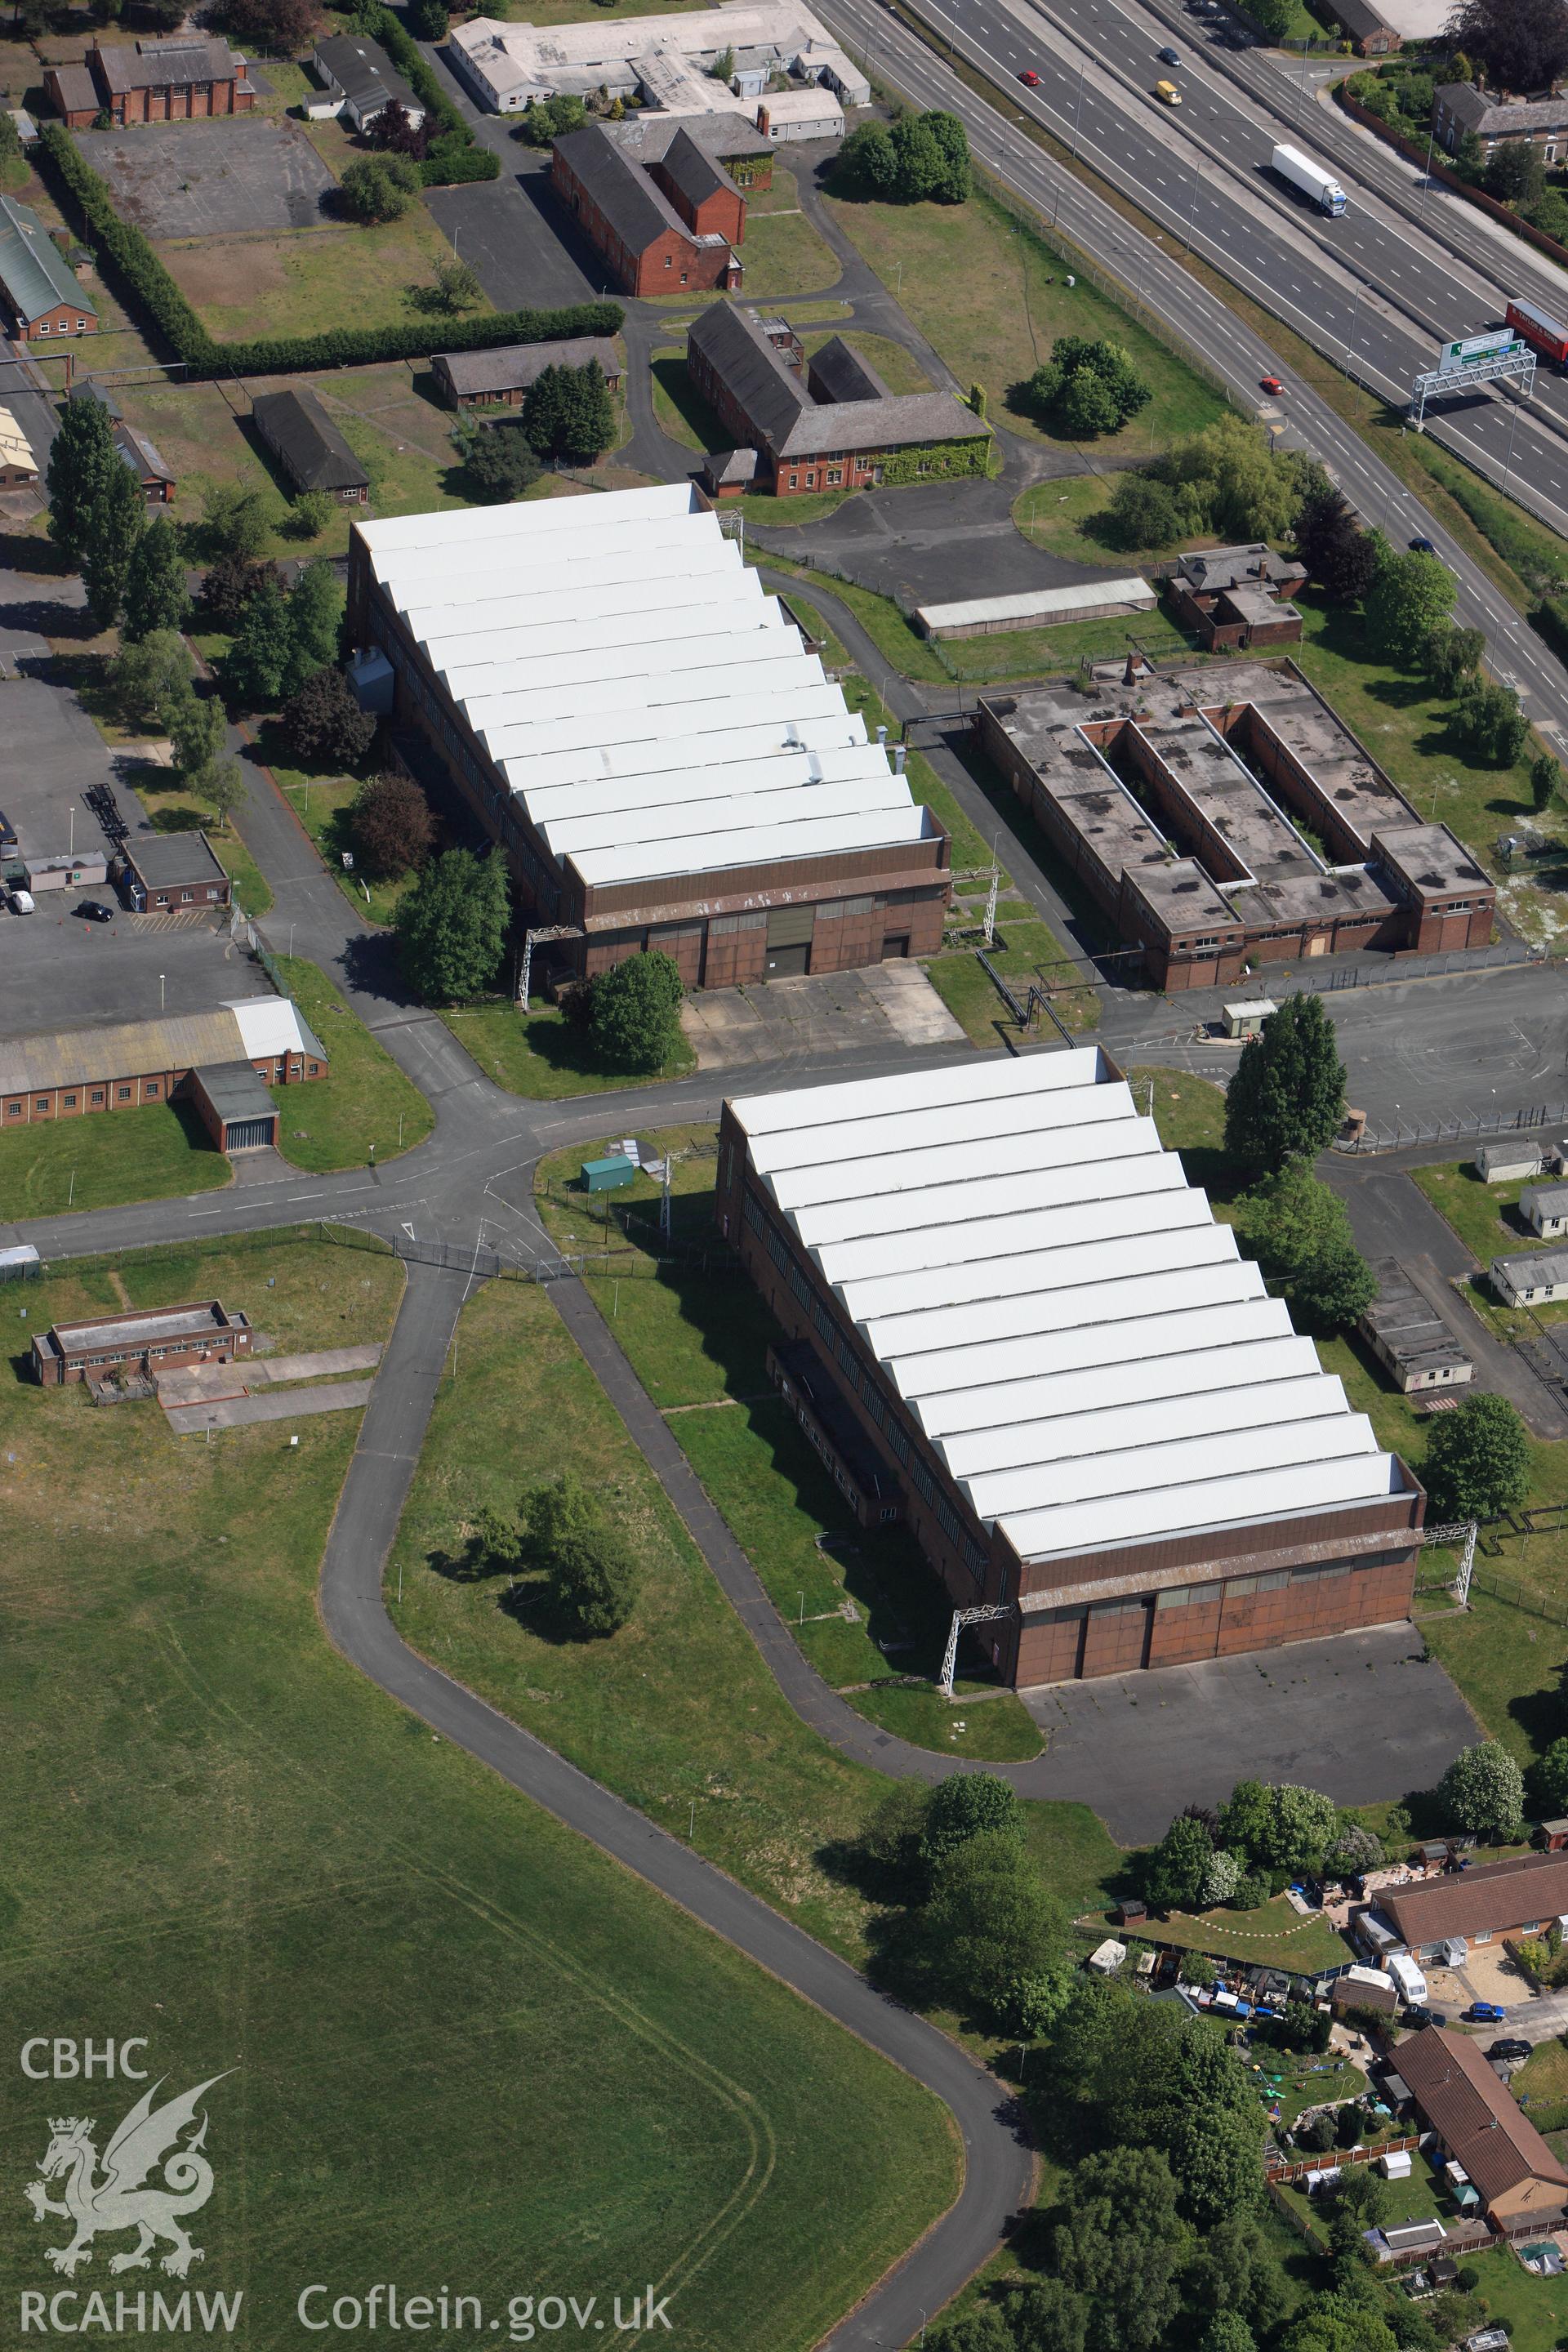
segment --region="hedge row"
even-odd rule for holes
[[[384,47],[440,128],[420,169],[425,185],[433,186],[491,180],[500,176],[500,159],[489,150],[477,145],[468,123],[445,92],[426,57],[390,8],[384,5],[373,14],[363,10],[358,18]]]
[[[608,336],[619,331],[625,315],[619,304],[599,299],[553,310],[528,310],[478,318],[421,320],[367,329],[339,328],[309,337],[258,339],[247,342],[220,343],[213,339],[142,232],[119,215],[109,184],[88,164],[64,125],[50,122],[40,133],[45,158],[54,169],[93,245],[107,259],[193,378],[277,373],[426,358],[442,352],[579,336]]]

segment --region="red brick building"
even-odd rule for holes
[[[942,824],[911,796],[901,750],[877,742],[700,494],[684,483],[563,501],[400,517],[351,527],[347,615],[352,644],[369,655],[400,722],[423,732],[469,810],[507,856],[529,927],[552,934],[542,947],[558,971],[594,974],[649,948],[668,953],[689,988],[848,968],[937,950],[951,892],[950,844]]]
[[[1099,670],[1092,701],[1049,686],[982,697],[974,723],[981,743],[1125,943],[1139,949],[1151,984],[1168,992],[1238,982],[1246,965],[1355,951],[1449,952],[1489,944],[1495,911],[1494,886],[1447,827],[1425,821],[1288,657],[1226,666],[1221,703],[1213,669],[1158,674],[1133,661],[1122,677]]]
[[[611,128],[595,123],[555,142],[551,175],[555,192],[598,253],[620,292],[647,298],[674,291],[739,288],[742,276],[738,249],[744,239],[745,197],[721,162],[682,125],[660,155],[646,163],[614,136]]]
[[[884,480],[894,459],[898,479],[984,474],[990,453],[990,429],[963,404],[945,392],[892,395],[871,366],[841,337],[835,337],[808,362],[798,334],[784,320],[763,320],[749,308],[715,302],[700,314],[688,331],[687,367],[694,387],[741,445],[757,451],[759,485],[784,496],[872,486]]]
[[[721,1129],[715,1213],[789,1341],[811,1347],[816,1420],[853,1438],[857,1489],[906,1518],[953,1608],[994,1611],[974,1631],[1005,1682],[1027,1685],[1194,1662],[1396,1621],[1408,1615],[1426,1496],[1318,1358],[1153,1131],[1105,1055],[1091,1047],[726,1102]]]
[[[1302,617],[1287,593],[1307,578],[1305,566],[1281,559],[1262,543],[1183,555],[1168,587],[1173,614],[1182,628],[1192,630],[1205,651],[1262,649],[1301,641]]]
[[[58,246],[34,212],[10,196],[0,194],[0,314],[5,332],[16,340],[33,342],[79,337],[98,331],[95,305],[78,282]]]
[[[226,1309],[219,1301],[212,1300],[164,1308],[126,1309],[112,1316],[59,1324],[33,1338],[31,1353],[35,1376],[42,1385],[62,1385],[130,1371],[145,1375],[197,1363],[226,1364],[251,1353],[252,1331],[245,1314]]]
[[[321,1079],[328,1074],[328,1057],[290,1000],[255,997],[206,1013],[27,1034],[0,1041],[0,1129],[185,1098],[188,1082],[196,1070],[243,1063],[269,1086]]]
[[[70,127],[89,127],[102,112],[118,125],[210,117],[252,111],[256,90],[247,77],[245,60],[233,53],[224,39],[198,35],[178,35],[126,44],[93,43],[81,65],[49,66],[44,82],[57,112]]]

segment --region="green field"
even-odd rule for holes
[[[1350,1947],[1321,1916],[1302,1917],[1281,1894],[1253,1911],[1233,1911],[1223,1907],[1195,1917],[1175,1911],[1151,1923],[1146,1941],[1220,1958],[1289,1967],[1310,1972],[1341,1966],[1349,1956]],[[1109,1920],[1094,1924],[1096,1933],[1121,1934]]]
[[[245,2295],[230,2343],[258,2352],[295,2337],[295,2296],[313,2280],[360,2294],[371,2280],[476,2295],[500,2318],[512,2295],[668,2294],[676,2340],[700,2352],[792,2352],[814,2341],[952,2197],[959,2160],[942,2110],[905,2077],[385,1699],[330,1649],[315,1612],[315,1570],[358,1423],[342,1414],[180,1442],[153,1404],[93,1411],[83,1394],[5,1384],[0,1486],[7,1529],[0,1578],[11,1639],[6,1990],[11,2013],[48,2034],[148,2037],[147,2063],[176,2092],[228,2072],[204,2101],[216,2190],[195,2230],[205,2258],[191,2287]],[[399,1275],[393,1261],[310,1243],[179,1257],[28,1288],[35,1315],[219,1293],[294,1345],[330,1340],[347,1298],[356,1331],[385,1329]],[[4,2125],[20,2174],[40,2159],[65,2095],[9,2070]],[[59,2285],[39,2259],[62,2225],[8,2233],[5,2290]],[[100,2080],[89,2102],[104,2142],[135,2093]]]
[[[1225,404],[1187,365],[1089,282],[992,197],[981,192],[962,206],[829,199],[834,217],[963,386],[977,379],[985,390],[991,415],[1029,439],[1058,440],[1008,397],[1047,358],[1055,337],[1067,334],[1109,339],[1126,348],[1154,395],[1148,408],[1121,432],[1088,445],[1094,456],[1146,452],[1211,423]]]
[[[644,1250],[628,1251],[626,1276],[593,1272],[588,1285],[653,1402],[670,1414],[672,1432],[813,1664],[857,1706],[886,1704],[895,1677],[919,1674],[932,1683],[948,1630],[950,1605],[907,1530],[860,1528],[767,1379],[764,1360],[773,1320],[747,1281],[667,1265],[652,1280]],[[620,1242],[618,1214],[628,1207],[644,1218],[633,1238],[653,1244],[648,1213],[657,1190],[645,1176],[615,1195],[615,1209],[573,1189],[586,1147],[542,1160],[537,1176],[541,1216],[563,1249],[591,1251]],[[1000,1692],[971,1708],[918,1710],[894,1699],[901,1730],[951,1753],[998,1759],[1037,1752],[1038,1738],[1017,1698]],[[713,1241],[714,1129],[673,1129],[653,1140],[677,1153],[672,1180],[674,1237],[700,1248]]]
[[[13,1221],[195,1193],[221,1187],[232,1181],[232,1167],[185,1105],[148,1104],[114,1111],[17,1127],[0,1134],[0,1219]]]
[[[388,1159],[423,1140],[432,1130],[435,1118],[427,1102],[353,1013],[332,982],[317,966],[300,957],[278,959],[289,993],[331,1059],[326,1079],[270,1089],[283,1115],[279,1129],[279,1150],[297,1167],[322,1172]]]
[[[568,1023],[560,1008],[531,995],[531,1008],[525,1018],[509,1000],[494,1000],[442,1012],[442,1017],[468,1053],[497,1085],[516,1095],[537,1100],[616,1091],[651,1083],[647,1075],[606,1070],[595,1060],[584,1033]],[[695,1055],[682,1034],[677,1049],[658,1077],[674,1079],[695,1067]]]

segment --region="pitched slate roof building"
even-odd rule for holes
[[[306,111],[313,116],[327,112],[345,116],[356,130],[363,130],[395,102],[402,108],[412,128],[418,128],[425,121],[426,107],[381,47],[367,37],[347,34],[321,37],[316,44],[310,62],[327,93],[328,104],[324,109],[319,101],[309,104]]]
[[[1406,1616],[1426,1497],[1402,1462],[1385,1451],[1234,1242],[1097,1047],[727,1101],[721,1121],[715,1213],[789,1339],[808,1339],[866,1445],[896,1471],[905,1516],[955,1607],[997,1607],[983,1636],[1004,1679],[1027,1685],[1232,1654]]]
[[[1430,2025],[1398,2043],[1398,2067],[1426,2125],[1436,2134],[1448,2158],[1459,2164],[1476,2188],[1487,2217],[1503,2230],[1528,2224],[1555,2225],[1568,2205],[1568,2173],[1469,2036]]]
[[[990,429],[970,410],[947,392],[890,395],[869,365],[838,338],[808,364],[800,339],[784,320],[763,320],[751,308],[716,302],[701,311],[688,331],[688,370],[694,386],[740,443],[755,447],[776,495],[876,484],[896,472],[898,479],[984,473],[989,455]]]
[[[741,283],[742,267],[737,249],[744,238],[746,202],[724,166],[679,127],[662,154],[647,164],[613,134],[616,126],[593,124],[555,142],[552,163],[552,188],[602,258],[620,291],[649,297],[687,289],[734,289]]]
[[[1554,163],[1568,145],[1568,95],[1531,100],[1500,99],[1467,82],[1439,85],[1434,92],[1434,124],[1438,142],[1450,153],[1457,152],[1465,136],[1472,132],[1479,137],[1489,158],[1499,144],[1528,142],[1541,148],[1544,162]]]
[[[345,503],[367,503],[370,478],[341,433],[332,423],[315,392],[307,386],[262,395],[254,400],[250,422],[275,456],[298,491],[322,491]]]
[[[560,951],[591,973],[652,946],[670,953],[689,985],[726,985],[786,971],[837,970],[936,948],[950,892],[948,836],[912,797],[900,761],[876,742],[700,496],[686,485],[603,494],[589,499],[452,511],[352,527],[347,614],[353,644],[383,654],[394,673],[398,715],[424,730],[469,806],[507,854],[537,926],[571,926],[577,936]]]
[[[105,409],[112,422],[114,444],[121,458],[136,475],[150,505],[167,504],[173,500],[177,485],[174,473],[148,436],[126,421],[117,400],[94,378],[80,379],[70,386],[68,398],[94,400]]]
[[[95,305],[78,282],[53,238],[35,213],[10,196],[0,194],[0,309],[6,332],[18,340],[33,341],[79,336],[98,330]]]
[[[97,41],[89,48],[84,66],[48,67],[44,79],[56,110],[68,124],[79,128],[103,111],[117,124],[231,115],[253,110],[256,92],[247,75],[245,62],[222,38],[193,34],[181,34],[119,45]]]
[[[615,341],[609,338],[581,337],[436,356],[431,370],[446,398],[457,408],[497,403],[517,406],[539,375],[551,366],[580,368],[596,361],[611,391],[618,390],[623,368]]]

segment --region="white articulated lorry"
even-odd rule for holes
[[[1333,176],[1292,145],[1279,144],[1273,149],[1271,162],[1273,170],[1325,213],[1336,217],[1345,213],[1347,203],[1344,192]]]

